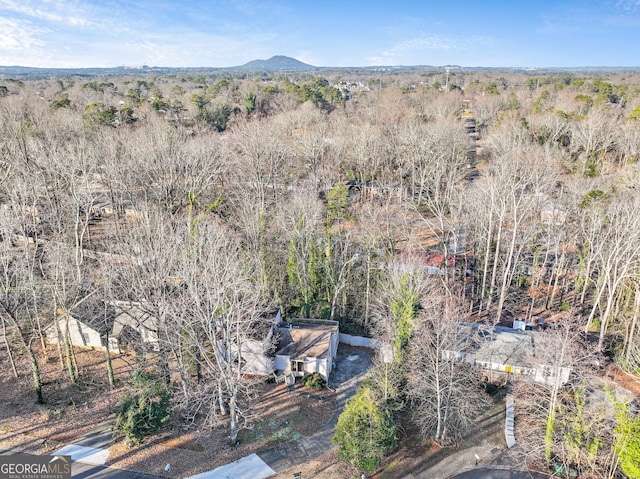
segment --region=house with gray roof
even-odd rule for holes
[[[464,333],[464,340],[458,350],[445,350],[443,356],[448,359],[463,360],[478,368],[485,370],[490,378],[500,376],[529,378],[536,382],[550,385],[558,381],[562,384],[568,381],[572,369],[565,365],[556,365],[553,356],[543,347],[539,347],[551,339],[544,332],[515,330],[507,327],[497,326],[492,327],[478,324],[461,323],[460,327]]]

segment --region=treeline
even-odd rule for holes
[[[229,413],[232,440],[240,427],[251,383],[238,375],[239,357],[228,352],[257,335],[266,311],[277,305],[286,315],[338,319],[342,331],[383,337],[394,344],[397,367],[425,363],[442,345],[421,349],[437,331],[450,331],[438,318],[443,316],[497,323],[518,315],[529,319],[543,309],[572,312],[576,328],[595,337],[595,347],[633,375],[638,373],[638,318],[640,311],[640,249],[638,163],[640,145],[639,78],[527,77],[522,75],[494,78],[488,73],[453,73],[449,76],[412,74],[348,79],[292,77],[261,80],[209,77],[135,77],[102,79],[0,80],[0,316],[7,330],[10,357],[20,351],[29,356],[39,402],[47,399],[37,372],[45,328],[84,302],[139,301],[158,322],[161,341],[159,371],[174,387],[174,402],[185,411],[212,416]],[[423,433],[444,444],[455,442],[470,423],[462,405],[451,415],[429,385],[413,384],[404,373],[369,386],[368,398],[414,405]],[[73,366],[73,347],[62,344],[58,354],[72,382],[83,374]],[[543,423],[559,412],[558,391],[550,391],[550,410]],[[467,392],[476,385],[475,372],[464,370]],[[448,391],[453,398],[461,381],[456,375]],[[547,430],[538,441],[559,439]]]

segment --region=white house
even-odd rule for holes
[[[59,314],[54,323],[48,326],[45,330],[46,341],[51,344],[59,344],[59,334],[68,339],[69,343],[74,346],[89,347],[102,350],[106,350],[106,345],[99,330],[96,326],[75,317],[69,314]]]
[[[498,326],[490,328],[483,325],[463,323],[459,326],[467,331],[468,339],[463,351],[456,351],[448,350],[443,352],[443,357],[466,361],[474,366],[488,371],[490,375],[502,375],[525,376],[532,378],[536,382],[551,385],[557,380],[562,384],[568,381],[571,371],[570,367],[552,365],[553,360],[545,355],[541,348],[534,348],[534,338],[536,344],[543,343],[546,339],[545,334],[532,331],[519,331],[509,328]]]
[[[70,344],[74,346],[94,348],[100,350],[106,350],[108,346],[107,341],[108,333],[112,326],[115,314],[113,308],[100,301],[96,301],[88,296],[70,311],[58,309],[55,321],[45,329],[46,340],[51,344],[58,344],[60,340],[59,335],[67,339]],[[118,350],[110,347],[111,351]]]
[[[326,320],[298,319],[288,323],[280,323],[275,331],[278,339],[274,362],[274,370],[298,377],[317,372],[327,381],[336,355],[339,342],[339,331],[338,322]]]
[[[110,343],[110,349],[118,350],[123,343],[133,341],[139,345],[143,345],[157,351],[159,348],[158,319],[148,312],[143,303],[130,301],[117,301],[110,301],[115,310],[115,315],[112,328],[109,339]]]

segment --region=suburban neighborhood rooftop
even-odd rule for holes
[[[304,359],[305,357],[326,358],[330,348],[331,334],[338,332],[338,324],[315,324],[310,322],[296,321],[297,322],[284,323],[279,326],[277,330],[279,337],[278,348],[275,354],[290,356],[292,360],[300,359]]]

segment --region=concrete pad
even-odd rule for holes
[[[515,413],[514,408],[514,399],[512,394],[508,394],[506,398],[506,408],[505,431],[505,438],[508,449],[512,448],[516,443],[514,432],[514,417]]]
[[[102,448],[95,448],[73,444],[69,444],[53,453],[53,455],[70,455],[72,461],[76,461],[96,465],[104,465],[109,454],[109,450]]]
[[[188,477],[187,479],[264,479],[277,473],[267,465],[257,454],[254,453],[231,463],[217,468],[213,470]]]

